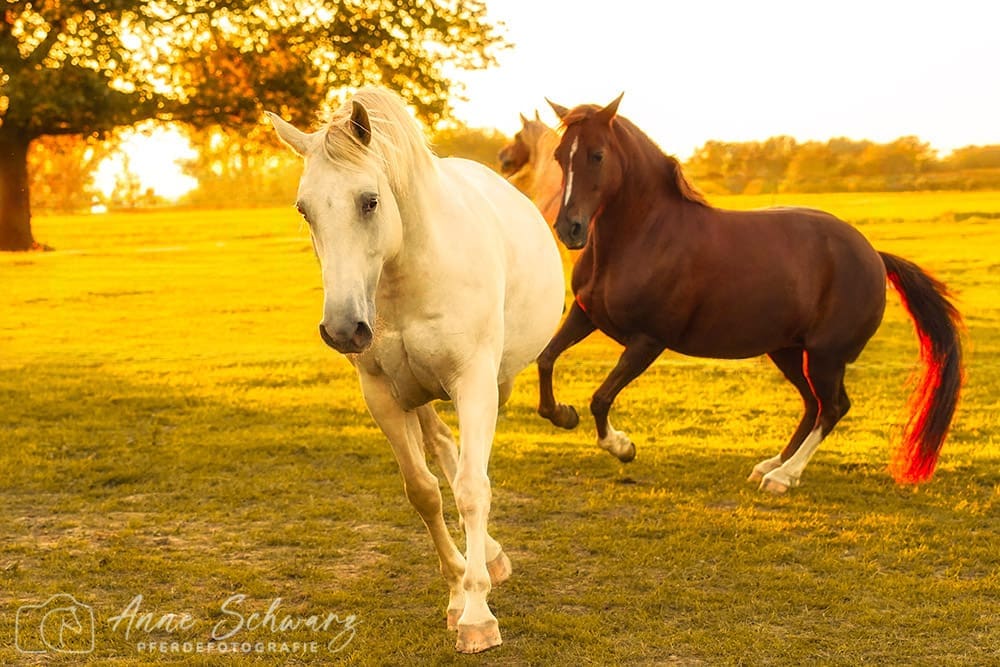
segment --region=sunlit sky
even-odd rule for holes
[[[511,136],[520,126],[518,113],[533,114],[536,109],[551,126],[557,122],[544,97],[569,107],[586,102],[605,104],[624,91],[620,112],[645,130],[665,151],[685,159],[707,140],[750,141],[786,133],[801,141],[844,137],[884,142],[914,134],[943,153],[964,145],[1000,143],[1000,0],[934,2],[883,0],[823,2],[772,0],[658,0],[487,0],[490,19],[503,22],[512,48],[499,54],[499,65],[483,72],[457,72],[468,100],[454,103],[457,117],[475,127],[495,127]],[[134,151],[133,170],[150,169],[159,193],[170,198],[192,187],[169,167],[186,150],[178,141],[166,141]]]
[[[840,136],[884,142],[912,133],[943,152],[969,144],[1000,144],[1000,4],[997,0],[936,2],[884,0],[793,1],[651,0],[554,1],[534,0],[486,0],[491,18],[504,22],[515,48],[501,54],[499,68],[465,75],[468,101],[457,105],[458,116],[475,126],[496,127],[509,135],[519,127],[518,112],[542,111],[543,121],[556,122],[543,97],[569,107],[586,102],[605,104],[625,91],[619,112],[634,121],[668,152],[685,159],[706,140],[749,141],[786,133],[802,141]]]

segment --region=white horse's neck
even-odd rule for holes
[[[439,219],[433,214],[440,200],[445,194],[439,171],[437,157],[427,152],[418,168],[411,171],[409,178],[399,180],[398,190],[393,193],[400,213],[403,237],[399,252],[384,265],[379,291],[381,297],[414,299],[433,286],[433,282],[413,277],[432,275],[433,267],[445,260],[444,256],[448,251],[447,232],[434,223]]]

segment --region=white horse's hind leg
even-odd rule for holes
[[[459,417],[461,447],[454,487],[457,505],[465,521],[466,541],[466,567],[463,586],[466,595],[465,608],[458,622],[457,651],[465,653],[475,653],[500,645],[501,639],[498,623],[486,602],[491,586],[486,554],[487,534],[486,529],[491,503],[491,491],[487,468],[496,425],[498,398],[495,367],[486,360],[480,359],[471,362],[455,383],[453,397]]]
[[[450,428],[442,421],[432,405],[428,404],[416,409],[420,422],[425,448],[438,462],[453,492],[457,467],[458,451]],[[486,542],[487,565],[492,585],[496,586],[509,579],[512,573],[511,562],[498,542],[487,533]],[[460,515],[460,525],[464,531],[464,521]],[[501,386],[501,399],[504,390]],[[455,624],[449,622],[450,628]]]
[[[398,463],[403,479],[406,496],[422,518],[431,536],[439,556],[441,571],[449,586],[448,620],[450,629],[455,627],[458,618],[465,606],[465,594],[462,582],[465,569],[465,561],[453,541],[445,523],[442,511],[442,499],[437,478],[429,471],[421,443],[421,431],[419,419],[415,413],[404,411],[392,396],[384,378],[361,372],[360,377],[364,398],[373,417],[389,440]]]

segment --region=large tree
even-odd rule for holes
[[[98,134],[149,118],[187,122],[199,126],[215,123],[240,126],[258,118],[262,105],[304,122],[341,89],[379,82],[400,92],[428,121],[446,114],[453,85],[451,74],[461,69],[487,67],[503,41],[487,18],[482,0],[152,0],[141,2],[118,0],[8,0],[0,21],[0,250],[20,250],[33,248],[28,190],[27,156],[31,141],[45,135]]]

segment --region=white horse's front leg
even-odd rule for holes
[[[425,448],[427,452],[435,457],[453,491],[458,462],[458,450],[450,429],[441,419],[431,403],[416,409],[424,439]],[[492,585],[496,587],[508,579],[512,573],[511,562],[498,542],[487,533],[486,538],[486,549],[487,565]],[[449,628],[454,630],[458,615],[453,618],[449,617]],[[464,532],[464,520],[460,518]]]
[[[445,523],[442,511],[442,501],[438,480],[428,468],[422,445],[421,429],[416,413],[403,410],[392,396],[384,378],[362,372],[360,376],[363,393],[370,412],[390,442],[403,478],[406,496],[422,518],[431,536],[439,556],[441,571],[448,584],[450,592],[447,615],[449,628],[453,628],[455,622],[465,607],[465,592],[463,586],[465,562],[453,541]]]
[[[487,361],[479,360],[469,365],[455,383],[453,398],[458,412],[461,446],[454,488],[458,508],[464,520],[467,544],[465,577],[462,582],[466,597],[464,610],[458,622],[457,651],[465,653],[476,653],[499,645],[501,641],[498,623],[486,602],[491,585],[487,564],[487,524],[491,501],[491,491],[487,468],[496,425],[498,398],[495,367]]]

